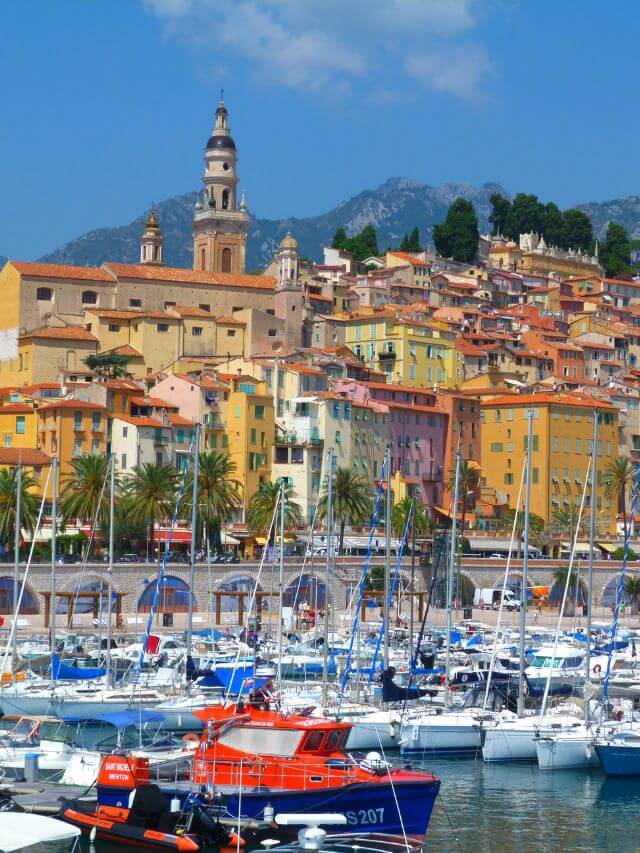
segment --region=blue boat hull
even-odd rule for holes
[[[426,833],[440,785],[439,780],[417,781],[395,781],[392,785],[386,782],[374,783],[359,783],[337,788],[320,789],[313,791],[243,791],[242,796],[233,793],[226,801],[226,808],[230,815],[261,819],[266,805],[272,805],[276,813],[343,813],[348,820],[344,831],[351,832],[373,831],[401,834],[422,835]]]
[[[620,745],[597,745],[596,750],[600,759],[603,768],[606,775],[611,776],[640,776],[640,748]]]

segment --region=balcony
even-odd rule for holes
[[[395,350],[387,350],[383,349],[378,352],[378,356],[379,360],[383,360],[390,359],[395,360],[397,356]]]

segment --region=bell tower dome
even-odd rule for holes
[[[152,210],[147,222],[140,241],[140,263],[148,265],[162,265],[163,261],[163,237],[157,217],[156,212]]]
[[[194,268],[214,272],[241,274],[245,271],[246,240],[250,218],[243,199],[239,206],[237,202],[237,191],[239,180],[237,173],[237,150],[228,125],[228,112],[222,95],[215,114],[215,123],[204,152],[203,201],[197,204],[194,219]]]

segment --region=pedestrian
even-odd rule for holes
[[[440,610],[441,604],[441,602],[439,598],[436,598],[435,603],[435,608],[436,610]]]

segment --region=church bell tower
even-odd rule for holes
[[[237,189],[238,183],[236,146],[228,127],[228,112],[222,96],[215,115],[215,124],[205,150],[204,192],[202,201],[197,203],[194,218],[194,269],[216,272],[243,274],[245,270],[246,239],[250,220],[243,198],[238,206]]]

